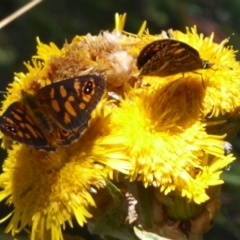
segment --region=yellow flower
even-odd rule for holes
[[[8,156],[3,165],[3,172],[0,176],[0,200],[7,198],[7,203],[15,205],[7,231],[14,235],[29,225],[31,240],[44,239],[48,236],[55,240],[63,239],[62,229],[64,229],[67,221],[73,227],[72,220],[75,216],[80,227],[92,217],[96,217],[91,209],[96,206],[97,201],[92,193],[96,190],[108,189],[104,182],[107,178],[120,181],[120,186],[128,189],[130,183],[135,186],[141,185],[154,196],[158,206],[163,205],[167,208],[167,217],[179,220],[197,218],[201,212],[208,212],[206,225],[202,229],[207,230],[218,209],[210,210],[206,203],[217,202],[219,185],[223,183],[220,177],[221,171],[235,159],[232,154],[224,155],[224,138],[227,132],[211,134],[205,129],[209,126],[224,124],[232,117],[237,117],[240,101],[237,95],[239,86],[239,64],[236,60],[233,49],[224,47],[226,40],[219,45],[213,42],[213,34],[208,39],[198,34],[195,27],[187,30],[186,34],[176,31],[170,31],[170,35],[175,39],[187,43],[198,51],[201,58],[213,64],[212,68],[191,71],[164,77],[154,76],[140,76],[136,63],[137,56],[144,46],[154,40],[166,38],[166,33],[155,37],[144,30],[144,23],[137,36],[123,31],[126,15],[122,16],[116,15],[116,29],[111,32],[106,31],[96,36],[76,36],[71,43],[65,43],[61,49],[51,42],[48,46],[37,39],[38,46],[37,54],[33,57],[32,64],[26,63],[28,74],[18,73],[8,89],[8,94],[3,102],[2,115],[11,103],[22,100],[21,91],[35,95],[39,89],[47,85],[70,78],[90,74],[101,75],[107,82],[106,93],[92,114],[89,127],[79,140],[66,147],[58,147],[55,153],[42,152],[25,145],[9,142],[7,137],[3,135],[3,147],[9,147],[12,143],[12,149],[8,151]],[[148,217],[153,213],[147,208],[140,213]],[[102,231],[109,232],[103,226]],[[192,221],[196,226],[200,223]],[[141,203],[145,199],[138,199]],[[153,203],[147,202],[147,206]]]
[[[5,232],[11,231],[13,236],[14,235],[29,225],[31,226],[31,239],[36,239],[40,236],[45,236],[49,230],[51,233],[51,239],[62,239],[62,227],[64,230],[66,222],[73,226],[72,219],[73,215],[81,226],[92,216],[87,209],[91,206],[95,206],[94,200],[90,193],[93,186],[98,189],[104,187],[104,180],[106,170],[101,168],[97,165],[93,164],[94,160],[102,160],[109,154],[110,150],[102,155],[104,149],[95,149],[95,151],[101,150],[95,157],[91,152],[91,144],[89,144],[89,154],[85,145],[84,152],[79,149],[78,153],[72,149],[67,151],[61,150],[54,154],[40,153],[36,150],[31,150],[24,146],[16,145],[8,152],[9,154],[3,166],[4,173],[0,177],[1,187],[4,189],[0,195],[1,202],[6,197],[8,204],[14,204],[15,209],[12,213],[12,218]],[[120,164],[120,168],[124,167]],[[45,239],[44,237],[39,239]]]
[[[111,135],[117,135],[122,137],[122,141],[127,147],[127,155],[130,157],[132,166],[129,176],[131,181],[141,180],[146,188],[150,185],[158,188],[167,195],[169,193],[173,191],[179,192],[181,196],[199,203],[206,202],[209,198],[206,192],[209,186],[222,184],[224,182],[218,178],[223,167],[231,163],[235,159],[230,155],[224,156],[222,137],[207,134],[205,130],[205,125],[199,121],[194,122],[191,116],[180,112],[181,96],[177,95],[172,95],[171,100],[159,91],[146,90],[140,91],[133,89],[129,98],[122,100],[120,106],[115,109],[111,116]],[[213,161],[211,156],[215,156]]]
[[[30,235],[31,239],[53,239],[58,240],[63,239],[62,229],[65,229],[66,222],[73,227],[72,219],[76,218],[79,225],[82,226],[93,216],[90,212],[90,207],[96,207],[94,196],[92,196],[92,191],[105,187],[105,177],[113,178],[114,174],[114,168],[118,168],[120,172],[127,173],[131,163],[127,162],[128,156],[122,151],[124,147],[117,137],[108,135],[109,116],[112,108],[111,101],[106,100],[106,96],[98,105],[92,115],[89,127],[79,140],[68,147],[60,147],[53,153],[43,152],[21,144],[12,144],[12,149],[8,151],[8,156],[3,165],[3,172],[0,176],[0,185],[3,190],[0,193],[0,200],[7,198],[7,204],[14,204],[14,210],[9,216],[11,219],[6,231],[15,235],[26,227],[30,227]],[[52,66],[47,59],[44,64],[36,60],[33,60],[33,65],[25,64],[30,72],[26,74],[20,73],[17,74],[14,82],[10,84],[8,95],[3,103],[2,112],[14,101],[21,101],[21,91],[23,90],[28,93],[36,94],[37,90],[50,82],[49,78],[54,72],[48,72],[57,61],[54,58]],[[3,136],[5,146],[8,147],[10,144],[7,137]],[[54,48],[52,54],[56,54]]]
[[[78,223],[82,226],[92,215],[89,213],[88,208],[95,205],[94,199],[91,195],[91,188],[100,188],[105,187],[104,182],[105,177],[112,171],[102,167],[94,161],[107,163],[109,156],[111,157],[111,166],[115,154],[116,159],[115,164],[120,169],[126,168],[127,164],[124,164],[124,160],[120,160],[121,152],[117,155],[117,147],[113,151],[113,145],[108,147],[107,140],[103,137],[97,137],[98,131],[95,126],[89,128],[89,131],[79,142],[72,144],[70,148],[63,148],[54,153],[41,152],[22,145],[13,145],[13,149],[8,151],[8,157],[5,161],[3,167],[3,172],[0,176],[0,185],[3,189],[0,194],[1,201],[7,197],[7,204],[13,204],[15,208],[12,213],[12,218],[6,230],[14,235],[29,225],[31,226],[31,239],[46,239],[43,237],[50,231],[51,239],[63,239],[62,234],[62,227],[64,230],[66,222],[73,226],[72,219],[74,215]],[[101,125],[101,120],[97,122]]]

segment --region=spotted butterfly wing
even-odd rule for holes
[[[9,106],[0,119],[0,128],[2,133],[13,140],[28,145],[33,146],[38,149],[42,149],[53,150],[53,148],[49,145],[48,141],[43,132],[33,121],[31,117],[28,113],[26,105],[25,105],[21,102],[14,102]]]
[[[94,110],[97,104],[100,100],[104,92],[105,86],[105,80],[99,76],[93,75],[86,75],[79,77],[56,82],[45,87],[39,90],[36,96],[36,99],[41,108],[45,110],[50,117],[57,123],[60,128],[67,130],[73,130],[78,128],[87,123],[91,116],[92,111]]]

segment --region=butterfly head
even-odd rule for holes
[[[214,64],[215,63],[211,63],[207,61],[203,60],[202,63],[202,65],[203,69],[207,69],[212,67]]]

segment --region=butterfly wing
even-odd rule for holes
[[[105,88],[105,80],[99,76],[93,75],[87,75],[65,80],[48,85],[38,91],[36,98],[40,106],[40,108],[45,110],[51,118],[56,125],[65,130],[70,131],[77,129],[86,124],[90,118],[93,111],[100,100],[104,92]]]
[[[140,75],[153,75],[162,77],[167,76],[174,74],[181,73],[198,69],[203,68],[203,62],[199,55],[198,51],[190,46],[182,42],[173,40],[169,40],[169,44],[165,46],[162,50],[158,52],[148,60],[142,68],[141,67]]]
[[[55,134],[54,139],[56,143],[56,145],[61,146],[67,146],[74,142],[75,140],[76,142],[88,127],[88,123],[85,124],[80,127],[80,128],[68,131],[65,130],[59,127],[57,129]]]
[[[156,54],[163,51],[167,48],[170,43],[171,42],[167,39],[168,40],[161,39],[163,40],[159,40],[152,42],[144,47],[141,51],[137,59],[137,65],[138,69],[140,69]]]
[[[38,148],[36,149],[54,150],[54,148],[50,146],[47,139],[40,128],[35,124],[28,112],[26,107],[23,103],[19,102],[14,102],[9,106],[0,119],[0,129],[3,134],[8,137],[14,141],[18,142]]]

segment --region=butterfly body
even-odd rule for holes
[[[203,69],[210,68],[213,64],[201,59],[199,54],[197,50],[187,44],[183,42],[171,39],[161,39],[163,40],[158,40],[151,43],[144,47],[140,53],[137,60],[137,66],[140,71],[140,76],[148,75],[149,76],[158,76],[162,77],[184,72],[193,71],[199,69]]]
[[[93,111],[103,95],[105,87],[105,80],[99,76],[91,75],[86,75],[53,83],[42,88],[34,95],[22,92],[22,99],[11,104],[0,118],[0,129],[3,134],[13,140],[42,150],[51,151],[55,150],[57,146],[67,146],[78,139],[87,127]]]

